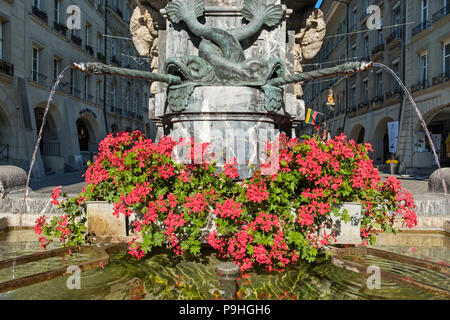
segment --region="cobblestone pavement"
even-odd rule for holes
[[[51,194],[53,189],[58,186],[62,186],[62,190],[70,194],[77,194],[81,192],[85,185],[83,177],[84,172],[77,172],[73,173],[68,173],[57,175],[52,175],[38,180],[34,180],[30,181],[30,187],[34,192],[38,193],[47,194]]]
[[[393,176],[399,179],[402,183],[402,185],[403,189],[408,190],[413,196],[417,196],[422,195],[426,193],[428,193],[428,184],[429,176],[424,177],[422,176],[408,176],[394,175],[382,173],[380,174],[383,180],[384,180],[389,176]]]

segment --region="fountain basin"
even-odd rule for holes
[[[196,260],[179,258],[165,250],[155,250],[142,261],[138,262],[130,257],[126,252],[110,255],[109,264],[86,271],[81,274],[81,290],[71,290],[67,288],[67,276],[51,280],[0,294],[0,299],[26,299],[55,300],[64,299],[71,300],[100,299],[114,300],[121,299],[141,299],[156,300],[179,299],[197,299],[202,300],[221,299],[226,293],[223,287],[222,279],[216,272],[216,268],[222,261],[212,252],[207,250]],[[255,271],[237,279],[235,298],[252,300],[283,299],[325,300],[330,299],[348,300],[361,299],[443,299],[439,296],[382,279],[381,289],[367,289],[366,280],[358,274],[333,265],[330,260],[323,257],[313,264],[299,264],[280,273],[268,274],[264,272]],[[30,242],[37,252],[37,237],[32,230],[15,230],[0,235],[0,260],[4,260],[5,252],[1,249],[14,247],[14,257],[30,253]],[[429,282],[439,280],[441,286],[450,287],[449,280],[441,274],[417,267],[410,267],[379,258],[376,262],[382,267],[398,273],[405,277],[420,277],[421,281]],[[365,255],[352,257],[349,259],[369,260],[374,258]],[[448,242],[448,237],[441,234],[435,234],[437,239]],[[416,234],[418,243],[430,234]],[[405,244],[402,248],[409,251],[413,249]],[[448,257],[449,247],[443,247]],[[11,251],[7,257],[11,258]]]

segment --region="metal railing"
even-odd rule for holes
[[[433,85],[437,85],[446,82],[448,82],[450,78],[450,71],[449,71],[442,73],[438,76],[437,76],[432,79],[432,83]]]
[[[60,143],[56,143],[44,142],[42,144],[42,156],[47,156],[60,157],[61,153]]]
[[[371,99],[371,103],[383,102],[384,100],[384,96],[382,95],[378,95],[376,96]]]
[[[416,84],[411,87],[411,92],[416,92],[425,89],[429,87],[429,83],[427,78],[426,80],[423,80]]]
[[[380,43],[382,44],[378,44],[371,52],[373,56],[374,55],[380,52],[384,51],[385,48],[383,43]]]
[[[434,15],[433,13],[432,19],[433,23],[437,22],[438,21],[449,14],[450,12],[450,4],[437,11]]]
[[[40,10],[38,7],[34,6],[32,8],[32,14],[38,18],[46,23],[48,23],[48,14],[44,11]]]
[[[0,59],[0,73],[2,73],[10,76],[14,76],[14,65]]]
[[[75,97],[80,98],[81,90],[78,89],[72,86],[70,88],[70,94]]]
[[[54,30],[61,34],[65,37],[67,34],[67,32],[68,28],[64,25],[55,21],[54,24]]]
[[[100,105],[104,105],[104,99],[102,99],[98,97],[96,97],[95,102],[95,104]]]
[[[121,66],[121,63],[119,59],[115,56],[114,55],[111,59],[111,62],[120,66]]]
[[[115,106],[111,106],[110,109],[111,112],[119,114],[122,114],[122,109]]]
[[[393,32],[387,37],[386,42],[388,44],[389,44],[394,41],[402,38],[402,35],[403,33],[401,29],[397,27],[398,28],[395,28]]]
[[[68,82],[61,82],[57,85],[56,90],[62,92],[67,93],[67,89],[66,89],[68,85]],[[54,79],[53,81],[55,84],[56,80],[56,79]]]
[[[91,46],[87,45],[86,44],[85,48],[88,53],[88,54],[93,55],[94,55],[94,50]]]
[[[85,96],[85,100],[88,102],[94,103],[94,96],[90,94],[86,94]]]
[[[9,145],[7,144],[0,144],[0,160],[4,160],[9,161]]]
[[[420,33],[430,27],[431,27],[431,23],[429,21],[425,21],[423,22],[422,22],[418,25],[412,29],[412,35],[414,36]]]
[[[385,94],[387,100],[393,97],[399,97],[401,96],[403,91],[402,90],[399,86],[395,85],[397,86],[393,89],[389,91]]]
[[[77,45],[81,47],[82,45],[82,39],[73,34],[71,36],[71,40]]]
[[[48,77],[46,75],[39,73],[38,72],[33,70],[31,73],[31,79],[32,81],[40,84],[45,85],[48,83],[46,82]]]

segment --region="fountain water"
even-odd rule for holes
[[[411,94],[403,82],[395,72],[391,69],[385,65],[380,63],[375,63],[373,64],[375,67],[379,67],[389,72],[399,84],[403,89],[416,112],[424,129],[426,133],[435,158],[435,160],[438,166],[439,170],[442,170],[441,166],[438,153],[437,152],[432,138],[429,130],[421,112],[420,111]],[[450,204],[450,199],[444,177],[441,174],[442,182],[443,186],[445,195]]]
[[[25,207],[28,213],[28,209],[26,204],[29,191],[29,184],[33,167],[36,159],[36,155],[40,145],[45,124],[46,124],[46,120],[49,109],[51,102],[60,82],[63,78],[64,74],[73,66],[67,65],[59,75],[50,93],[45,110],[43,117],[42,124],[39,132],[37,141],[34,150],[28,173],[26,185],[24,199]]]
[[[200,125],[204,140],[217,138],[211,132],[241,129],[244,122],[248,131],[254,127],[261,129],[272,129],[287,126],[289,132],[293,127],[293,119],[301,117],[300,108],[295,97],[288,102],[292,89],[284,87],[317,79],[351,74],[378,66],[391,72],[407,93],[425,128],[436,156],[436,152],[426,125],[409,92],[393,71],[383,65],[363,62],[356,62],[311,72],[302,72],[294,68],[293,57],[287,57],[286,53],[295,51],[296,39],[287,39],[283,36],[289,33],[286,27],[294,25],[297,30],[306,29],[309,36],[299,41],[303,46],[307,38],[316,39],[312,46],[320,48],[317,44],[326,34],[319,28],[325,24],[313,7],[313,1],[307,6],[305,1],[292,1],[289,5],[298,6],[298,14],[305,14],[303,19],[291,19],[289,24],[283,23],[292,13],[283,6],[273,4],[267,5],[261,0],[244,0],[242,14],[237,14],[236,8],[225,8],[218,19],[217,8],[205,8],[202,0],[175,0],[170,2],[163,14],[170,22],[164,32],[166,48],[162,52],[161,61],[165,61],[165,74],[120,68],[97,63],[81,63],[72,65],[76,69],[98,75],[113,75],[160,82],[158,108],[165,111],[155,116],[164,126],[165,135],[177,129],[189,133],[195,132],[195,125]],[[398,287],[388,285],[386,291],[374,292],[364,292],[366,286],[358,284],[360,277],[338,268],[326,261],[313,266],[305,264],[273,278],[255,273],[252,280],[239,279],[236,293],[234,280],[225,279],[227,290],[221,284],[215,269],[219,261],[212,255],[208,256],[208,263],[181,262],[165,252],[154,254],[143,263],[144,267],[138,267],[126,257],[119,255],[114,258],[109,269],[101,272],[92,270],[87,279],[94,284],[94,295],[117,282],[121,283],[124,277],[133,279],[145,273],[144,283],[148,297],[164,299],[185,297],[212,299],[217,292],[231,297],[235,292],[237,297],[258,298],[276,295],[287,292],[301,298],[321,297],[346,298],[363,298],[399,296]],[[71,66],[67,66],[59,76],[50,94],[28,174],[25,195],[25,206],[27,202],[29,182],[41,139],[48,110],[56,89],[64,74]],[[35,294],[41,296],[43,287],[37,287],[15,291],[16,297],[26,294],[27,300]],[[60,295],[66,287],[66,282],[54,279],[50,295]],[[410,297],[434,298],[423,292],[413,292],[401,287],[401,293]],[[299,48],[308,60],[318,52],[310,48]],[[256,34],[263,39],[251,49],[246,48]],[[13,276],[19,278],[20,259],[13,264]],[[250,134],[246,134],[245,142],[259,143]],[[204,15],[208,21],[208,28],[197,19]],[[243,17],[251,23],[240,26]],[[99,259],[88,265],[95,268]],[[81,297],[93,296],[80,291]],[[78,293],[75,289],[72,293],[75,297]],[[314,31],[318,36],[312,38]],[[3,265],[11,266],[9,261]],[[182,275],[179,281],[176,275]],[[194,42],[190,36],[197,38]]]

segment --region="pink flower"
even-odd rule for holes
[[[58,200],[61,194],[61,186],[54,188],[52,193],[51,197],[53,201],[51,203],[56,206],[58,206],[60,204],[59,200]]]
[[[185,206],[187,209],[191,209],[194,212],[199,213],[205,211],[207,204],[202,194],[198,193],[192,198],[188,197],[186,197],[187,204],[186,202]]]
[[[239,174],[237,169],[236,167],[238,164],[236,160],[236,158],[234,158],[232,163],[229,161],[227,161],[227,162],[224,166],[225,171],[224,172],[227,177],[231,179],[235,179],[239,178]]]
[[[246,192],[246,196],[248,200],[256,203],[260,203],[265,200],[269,199],[269,194],[267,191],[265,183],[260,185],[249,185]]]
[[[242,205],[241,203],[237,203],[233,200],[232,199],[228,199],[222,204],[218,203],[216,208],[214,212],[215,215],[222,218],[227,218],[236,219],[240,217],[240,216],[243,212]]]

